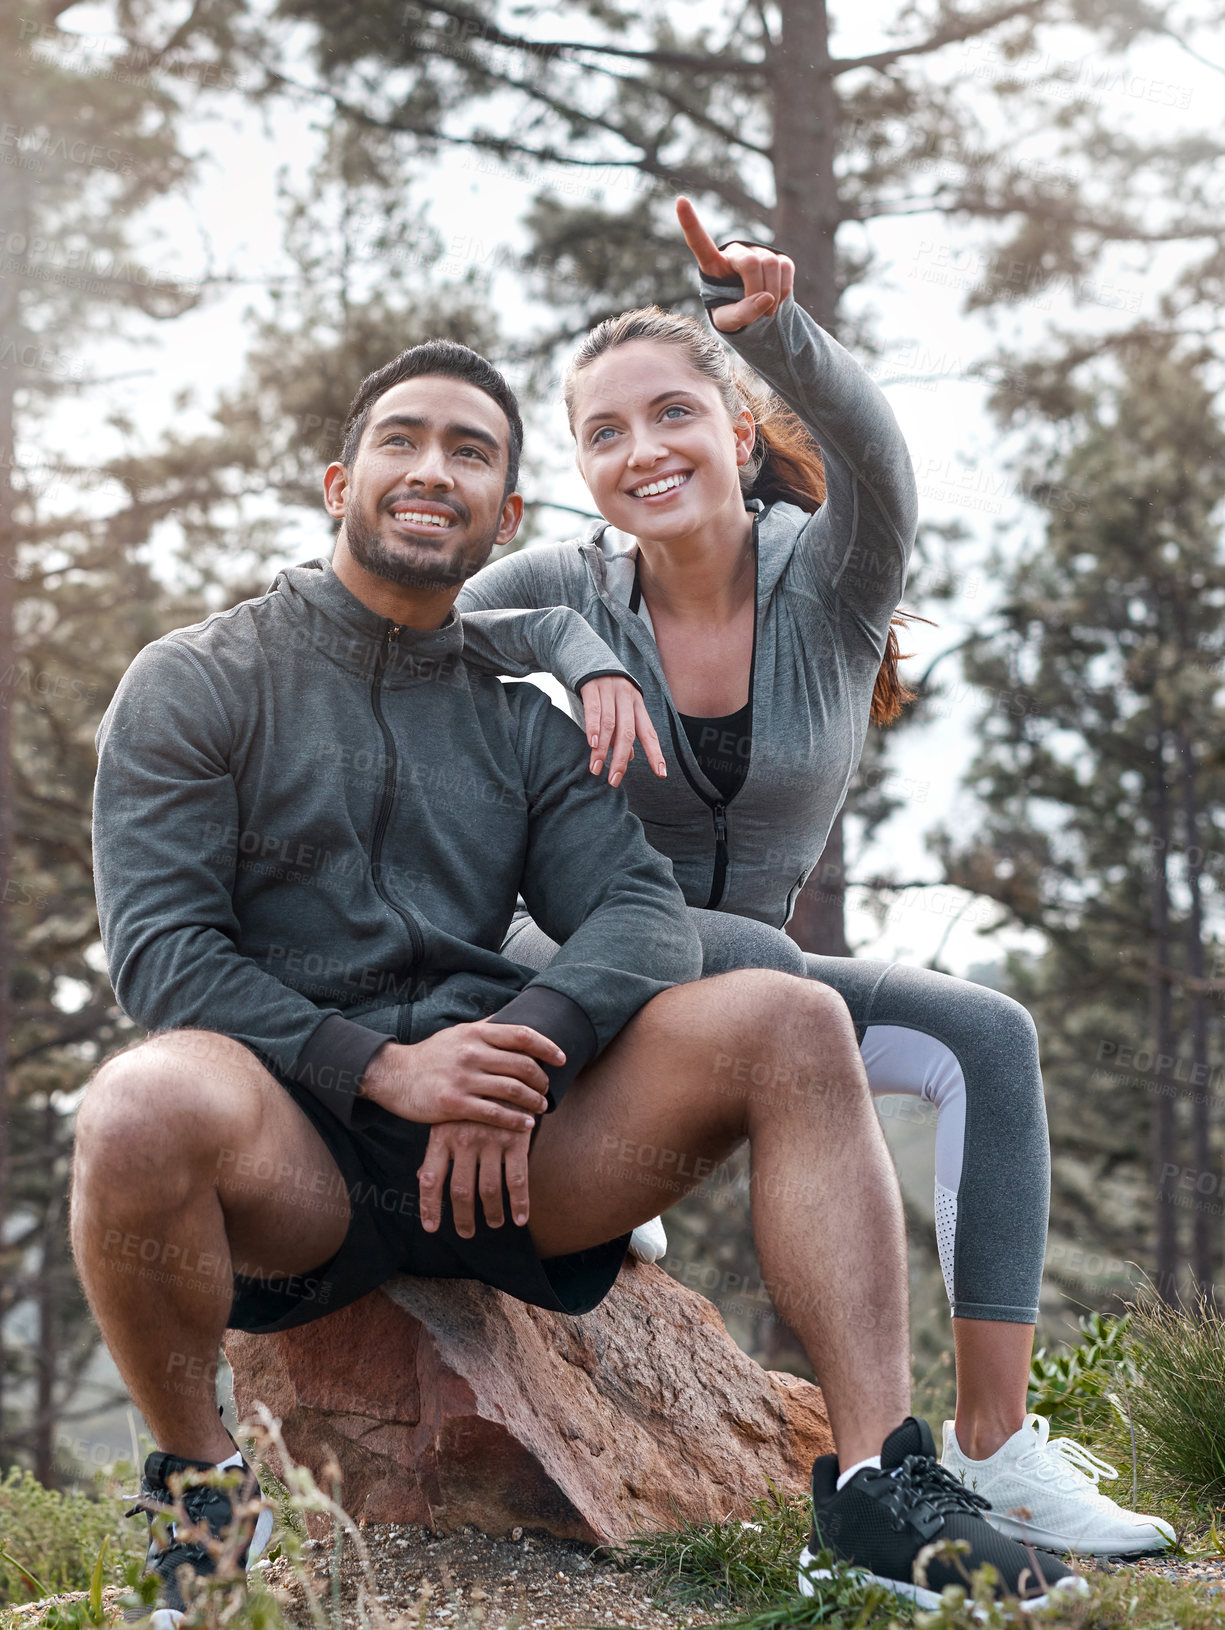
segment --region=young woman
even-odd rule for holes
[[[1142,1553],[1173,1541],[1168,1524],[1123,1510],[1098,1491],[1097,1477],[1112,1472],[1026,1413],[1026,1389],[1043,1263],[1049,1186],[1046,1124],[1035,1027],[1023,1007],[990,989],[910,966],[802,954],[781,929],[820,854],[859,761],[869,721],[889,722],[905,700],[892,621],[901,598],[916,522],[916,487],[904,440],[884,397],[857,363],[790,298],[795,267],[786,257],[751,243],[716,247],[685,199],[676,212],[701,273],[701,294],[716,329],[775,394],[749,385],[718,336],[696,321],[650,308],[602,323],[580,345],[564,384],[580,470],[604,522],[573,543],[524,550],[476,574],[459,597],[458,611],[566,604],[579,610],[634,675],[674,761],[665,777],[649,732],[625,773],[626,792],[652,843],[668,856],[703,937],[706,973],[762,965],[825,981],[842,994],[856,1023],[872,1090],[915,1095],[937,1105],[936,1226],[940,1259],[952,1307],[958,1387],[956,1421],[945,1424],[944,1463],[990,1500],[997,1524],[1021,1539],[1083,1553]],[[517,919],[504,950],[512,959],[543,967],[556,948],[528,918]],[[596,770],[609,742],[607,713],[602,734],[590,734]],[[623,738],[631,706],[622,695],[617,730]]]

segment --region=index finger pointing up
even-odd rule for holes
[[[709,276],[726,277],[730,270],[730,264],[723,255],[700,220],[695,208],[687,197],[681,196],[676,200],[676,214],[687,244],[694,256],[701,271]]]

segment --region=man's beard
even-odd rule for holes
[[[393,547],[384,541],[377,527],[370,527],[358,511],[351,511],[345,516],[344,529],[349,551],[358,564],[375,576],[411,589],[436,592],[458,587],[485,564],[496,540],[496,529],[484,540],[470,540],[450,557],[442,557],[423,540],[415,550],[407,538]],[[470,518],[466,511],[458,516],[461,521]]]

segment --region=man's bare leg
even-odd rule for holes
[[[540,1127],[530,1158],[531,1233],[543,1257],[584,1249],[635,1227],[690,1190],[746,1137],[751,1145],[754,1229],[761,1270],[776,1305],[803,1342],[822,1387],[843,1469],[880,1451],[884,1437],[909,1414],[907,1279],[903,1217],[896,1177],[873,1106],[849,1015],[839,996],[815,982],[760,970],[724,975],[669,990],[652,1001],[570,1089],[559,1108]]]
[[[203,1031],[165,1034],[106,1061],[93,1081],[78,1113],[71,1214],[73,1248],[81,1280],[104,1339],[159,1448],[185,1458],[220,1462],[234,1447],[218,1419],[215,1392],[216,1358],[231,1306],[233,1267],[251,1274],[306,1274],[336,1254],[348,1229],[349,1205],[341,1172],[307,1117],[246,1048],[229,1038]]]

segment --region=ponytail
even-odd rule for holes
[[[586,336],[566,372],[564,394],[572,431],[578,374],[609,349],[641,338],[677,346],[695,370],[717,384],[732,418],[747,407],[757,425],[753,453],[739,472],[744,496],[758,499],[767,505],[784,501],[812,514],[826,499],[825,471],[820,448],[798,417],[775,394],[761,388],[732,365],[729,354],[716,335],[689,317],[675,316],[652,306],[603,321]],[[891,725],[916,694],[901,679],[897,665],[907,658],[901,653],[896,630],[917,619],[912,613],[897,613],[891,618],[885,650],[872,695],[869,719],[875,725]]]

